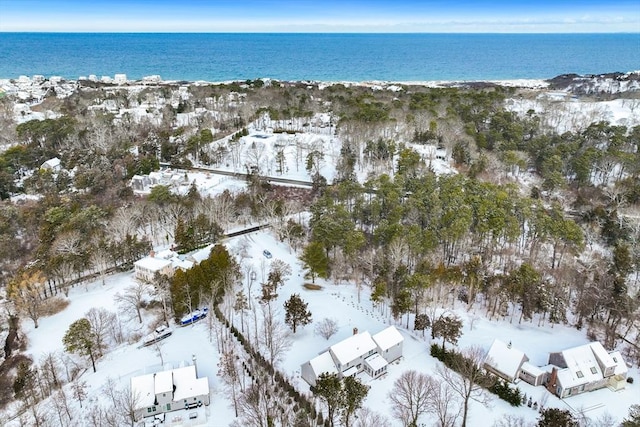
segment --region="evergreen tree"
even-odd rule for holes
[[[315,283],[315,277],[327,278],[329,274],[329,260],[326,254],[324,246],[318,242],[312,242],[305,248],[301,259],[305,266],[309,271],[308,276],[312,278],[312,282]]]
[[[93,371],[96,372],[94,350],[95,352],[95,335],[92,330],[90,322],[85,318],[81,318],[70,325],[63,338],[63,342],[66,352],[75,353],[89,357],[92,363]]]
[[[308,304],[304,302],[298,294],[294,294],[284,303],[285,313],[285,323],[289,325],[294,333],[296,332],[298,326],[304,326],[312,322],[311,313],[307,308]]]
[[[443,315],[433,322],[432,329],[432,338],[440,337],[443,339],[442,348],[445,349],[445,342],[448,342],[455,346],[460,337],[463,324],[462,320],[455,315]]]

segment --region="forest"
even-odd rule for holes
[[[454,299],[490,319],[572,325],[609,349],[621,348],[629,363],[640,365],[640,123],[615,124],[597,115],[568,123],[563,105],[540,97],[541,90],[484,83],[436,87],[400,85],[394,90],[355,85],[257,80],[224,84],[162,84],[142,86],[81,82],[71,96],[61,98],[51,94],[32,109],[55,112],[53,119],[25,120],[15,117],[12,97],[0,97],[0,254],[1,324],[4,343],[0,405],[25,398],[24,385],[14,386],[34,362],[21,354],[27,344],[20,338],[20,321],[37,325],[66,306],[70,288],[129,269],[153,248],[170,246],[183,254],[224,240],[225,234],[248,224],[269,224],[271,232],[295,251],[314,281],[317,277],[368,289],[375,304],[398,320],[430,315]],[[148,309],[160,307],[165,317],[176,319],[205,303],[217,305],[226,297],[241,305],[246,295],[234,292],[234,283],[246,280],[242,264],[217,244],[208,259],[192,269],[156,279]],[[202,167],[240,169],[246,182],[242,190],[205,194],[193,184],[182,195],[161,184],[144,195],[134,193],[130,180],[166,168],[183,172]],[[291,137],[294,144],[268,153],[243,145],[245,136],[260,131]],[[631,118],[640,102],[640,92],[607,93],[580,95],[583,102],[619,101],[631,106]],[[272,265],[268,278],[254,296],[268,301],[288,275],[287,265]],[[268,181],[270,176],[285,176],[287,170],[306,170],[310,186],[297,188]],[[330,134],[330,144],[299,142],[295,134]],[[44,161],[58,157],[64,167],[57,171],[42,167]],[[424,153],[437,153],[451,168],[444,174],[435,166],[436,156]],[[539,108],[520,111],[512,106],[538,102]],[[273,169],[260,166],[270,156]]]

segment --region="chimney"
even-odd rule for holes
[[[149,257],[154,258],[155,256],[155,251],[153,250],[151,250],[149,254]]]
[[[557,375],[557,368],[553,367],[549,378],[546,386],[548,391],[555,395],[557,395],[556,391]]]
[[[197,367],[197,360],[195,354],[193,354],[192,357],[193,365],[195,368],[195,374],[196,378],[198,378]]]
[[[353,329],[353,335],[357,335],[358,333],[358,329],[359,328],[355,327]]]
[[[507,346],[508,349],[511,349],[512,347],[512,343],[510,340]]]

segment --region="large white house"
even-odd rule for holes
[[[403,337],[394,326],[390,327],[372,336],[366,331],[359,334],[356,328],[353,335],[342,341],[333,345],[327,350],[301,366],[301,377],[312,386],[315,386],[317,378],[323,373],[336,373],[339,377],[352,376],[364,371],[374,379],[386,373],[388,364],[402,356]]]
[[[171,260],[156,257],[152,250],[150,255],[134,262],[134,275],[137,280],[151,283],[154,279],[155,274],[158,273],[170,276],[172,275],[174,271],[173,264]]]
[[[624,388],[628,369],[619,351],[608,353],[599,342],[594,342],[550,354],[548,363],[555,366],[548,381],[548,388],[561,398],[563,398],[608,386],[614,389]]]
[[[158,414],[177,410],[193,408],[210,404],[209,386],[208,377],[197,378],[196,369],[194,365],[184,367],[131,378],[131,387],[132,399],[136,402],[135,409],[135,419],[139,420],[145,417],[154,416]]]

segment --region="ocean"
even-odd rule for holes
[[[592,34],[334,34],[210,33],[0,33],[0,78],[15,78],[21,75],[61,76],[71,80],[92,74],[99,76],[125,73],[130,80],[159,74],[164,80],[219,81],[271,78],[283,80],[352,81],[502,80],[509,79],[544,79],[567,73],[594,74],[640,70],[640,33]]]

